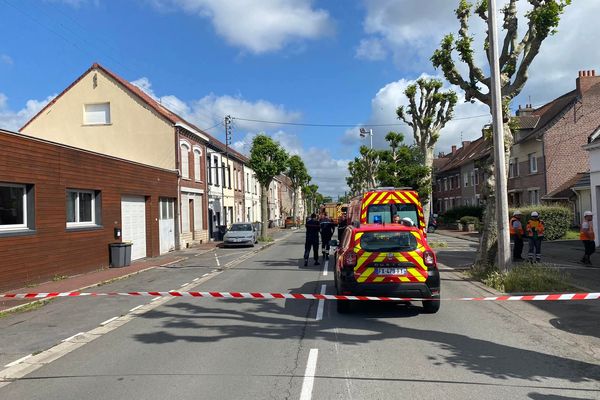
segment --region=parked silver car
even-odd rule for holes
[[[229,230],[225,233],[223,243],[225,247],[232,246],[254,246],[255,243],[257,243],[258,233],[256,229],[254,229],[253,225],[249,223],[234,223]]]

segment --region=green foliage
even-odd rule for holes
[[[471,216],[479,221],[482,217],[484,208],[481,206],[468,206],[464,205],[466,206],[461,206],[448,210],[443,214],[442,218],[445,223],[450,223],[458,221],[462,218],[466,216]]]
[[[292,188],[296,189],[303,186],[309,182],[311,178],[308,174],[307,170],[303,161],[300,156],[294,155],[288,158],[286,175],[289,177],[292,183]]]
[[[461,224],[477,224],[480,222],[479,218],[472,216],[464,216],[459,219]]]
[[[250,166],[254,171],[260,184],[264,187],[268,187],[274,177],[285,171],[288,165],[288,154],[280,145],[268,136],[260,134],[254,138],[250,154]]]
[[[539,35],[544,38],[557,32],[557,28],[560,20],[560,15],[564,12],[564,8],[571,3],[571,0],[548,0],[543,2],[536,8],[532,10],[526,15],[534,25],[538,34]]]
[[[403,135],[395,132],[389,132],[386,136],[386,140],[390,145],[390,149],[378,152],[380,160],[377,171],[377,180],[381,186],[402,187],[411,187],[418,191],[420,197],[427,198],[430,192],[430,182],[429,178],[430,168],[423,165],[423,156],[418,148],[403,144]]]
[[[573,289],[569,283],[571,279],[569,274],[547,264],[532,264],[524,263],[516,266],[506,273],[500,273],[496,267],[474,267],[467,273],[473,278],[482,282],[488,286],[505,293],[526,293],[559,292],[568,291]]]
[[[532,206],[528,207],[518,209],[523,213],[521,221],[522,221],[524,227],[529,219],[531,212],[536,211],[540,214],[540,220],[544,221],[545,232],[544,236],[546,240],[556,240],[562,238],[567,232],[571,226],[573,218],[573,213],[569,208],[558,206]],[[513,211],[516,209],[510,209],[509,214],[512,218]]]

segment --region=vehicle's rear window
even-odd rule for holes
[[[364,251],[373,252],[398,251],[411,251],[417,249],[417,241],[414,235],[408,231],[387,231],[383,232],[365,232],[360,239],[361,247]]]
[[[411,219],[416,226],[419,220],[418,215],[417,206],[411,202],[406,204],[387,204],[369,205],[367,212],[367,223],[391,223],[394,215],[398,215],[401,219],[407,217]]]

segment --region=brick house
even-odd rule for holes
[[[534,109],[529,106],[517,112],[521,129],[517,132],[511,158],[511,172],[508,184],[509,192],[514,193],[512,205],[524,205],[544,203],[561,203],[573,207],[575,214],[574,224],[578,224],[585,207],[591,202],[590,194],[580,186],[585,183],[585,173],[589,172],[588,153],[583,147],[600,124],[600,77],[596,76],[595,71],[579,71],[575,89],[538,108]]]
[[[129,239],[133,241],[132,258],[155,257],[162,253],[164,224],[174,216],[174,201],[177,197],[178,172],[171,169],[154,167],[11,132],[0,129],[0,146],[2,153],[0,160],[0,252],[2,259],[0,266],[0,290],[8,289],[49,280],[56,276],[73,275],[92,271],[109,265],[109,243]],[[122,238],[116,235],[115,229],[122,229]],[[137,229],[129,220],[140,223]]]

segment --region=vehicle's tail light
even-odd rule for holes
[[[356,253],[352,251],[349,251],[344,254],[343,261],[344,267],[350,267],[352,268],[356,266],[357,262],[357,257]]]
[[[435,257],[433,252],[429,250],[426,250],[423,254],[423,255],[424,264],[427,266],[435,266]]]

